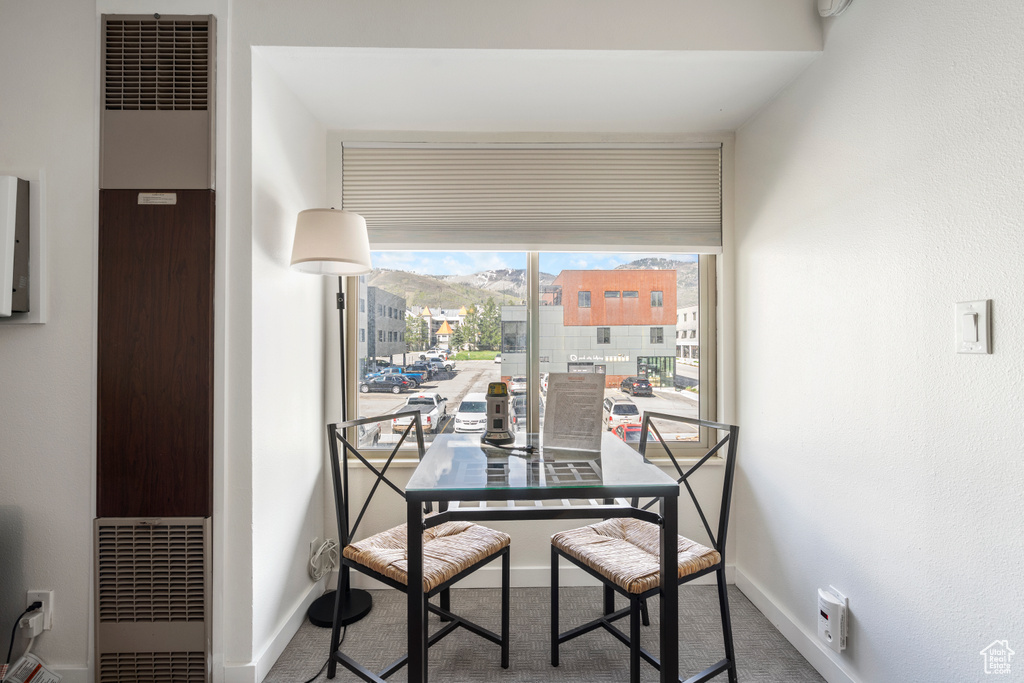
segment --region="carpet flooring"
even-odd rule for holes
[[[430,680],[437,682],[474,683],[492,682],[517,683],[538,682],[605,683],[628,681],[628,649],[602,628],[560,646],[560,667],[550,667],[549,638],[549,591],[545,588],[513,588],[511,593],[510,668],[500,669],[500,648],[460,628],[429,650]],[[819,683],[825,681],[739,590],[730,585],[729,595],[739,678],[742,682]],[[404,620],[405,595],[395,590],[372,591],[375,606],[366,618],[348,627],[342,650],[369,668],[377,671],[405,652]],[[723,653],[716,590],[713,586],[680,586],[680,673],[689,676],[722,659]],[[298,631],[263,683],[302,683],[317,674],[327,657],[331,630],[305,623]],[[498,633],[500,627],[500,594],[498,589],[457,589],[452,589],[452,610]],[[597,617],[601,610],[602,591],[597,587],[565,587],[560,590],[560,626],[563,631]],[[644,647],[657,654],[658,646],[657,600],[650,601],[651,626],[642,628]],[[642,681],[658,681],[657,670],[642,662]],[[335,681],[346,683],[360,680],[339,665]],[[388,680],[407,681],[404,667]],[[628,633],[628,618],[616,622]],[[441,623],[431,614],[432,631]],[[327,681],[326,670],[313,680]],[[617,607],[625,606],[623,599],[617,598]],[[724,673],[714,680],[728,681]]]

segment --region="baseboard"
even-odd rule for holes
[[[548,587],[550,583],[550,566],[540,566],[512,567],[510,580],[512,587]],[[494,566],[483,567],[459,582],[458,586],[468,588],[501,588],[500,564],[494,562]],[[580,569],[563,562],[560,566],[559,582],[561,586],[600,586],[598,581]],[[353,584],[356,588],[370,589],[386,588],[385,585],[357,572],[351,572]],[[716,580],[713,574],[701,577],[693,581],[690,585],[714,585]],[[726,579],[729,584],[735,583],[734,565],[726,565]],[[334,585],[337,579],[336,575],[331,577],[331,585]]]
[[[860,683],[860,681],[846,670],[843,662],[837,661],[833,658],[838,656],[819,642],[816,635],[806,632],[793,618],[789,612],[780,607],[755,583],[740,570],[735,568],[735,585],[751,602],[779,631],[822,676],[829,683]]]
[[[223,678],[224,683],[258,683],[264,679],[285,649],[305,619],[307,611],[312,602],[323,594],[323,586],[322,582],[316,582],[309,589],[293,612],[283,624],[267,646],[256,658],[254,662],[237,665],[224,665]]]
[[[61,676],[61,683],[88,683],[91,679],[92,670],[88,668],[65,668],[58,666],[51,666],[47,665],[48,669]]]

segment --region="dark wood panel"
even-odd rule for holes
[[[138,205],[139,190],[101,190],[100,195],[98,266],[98,517],[137,516],[210,516],[212,512],[213,338],[215,192],[206,190],[178,191],[176,205]]]

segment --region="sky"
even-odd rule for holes
[[[407,271],[428,275],[462,275],[505,268],[522,269],[526,268],[526,254],[521,252],[373,251],[371,257],[373,267]],[[639,253],[624,254],[613,253],[542,252],[540,259],[540,270],[556,276],[561,270],[613,269],[617,266],[645,257],[668,258],[683,261],[697,261],[697,254]]]

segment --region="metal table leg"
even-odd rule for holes
[[[678,683],[678,516],[678,499],[674,495],[662,498],[660,509],[663,520],[661,531],[661,597],[660,602],[661,682]]]
[[[427,683],[427,631],[425,597],[423,591],[423,529],[422,504],[411,497],[407,498],[408,574],[407,597],[408,669],[408,682],[413,683]]]

